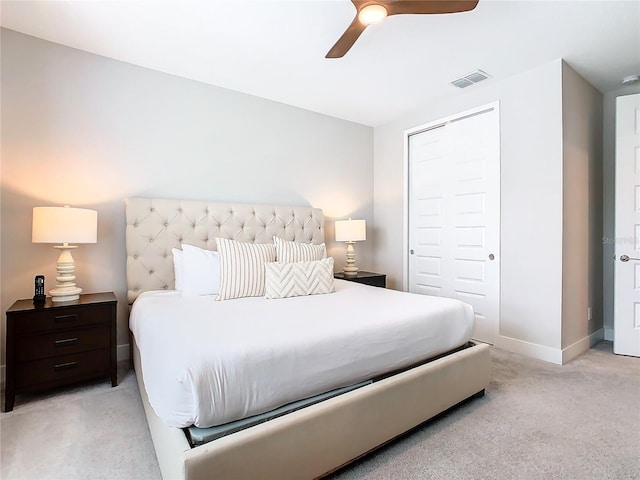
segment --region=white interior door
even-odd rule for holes
[[[616,187],[615,210],[615,241],[614,302],[614,352],[618,354],[640,356],[640,94],[618,97],[616,113]]]
[[[460,299],[472,305],[476,316],[475,339],[494,344],[498,334],[499,314],[499,284],[500,169],[499,113],[496,105],[409,132],[408,143],[408,289],[412,292]]]

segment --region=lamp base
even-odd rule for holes
[[[78,247],[72,246],[65,243],[63,246],[53,246],[61,251],[57,263],[56,270],[57,274],[56,279],[56,287],[48,292],[51,297],[52,302],[65,302],[78,300],[82,289],[76,286],[75,282],[75,263],[70,250]]]
[[[57,289],[53,289],[48,292],[51,298],[52,302],[65,302],[77,300],[79,299],[79,296],[83,289],[76,287],[71,288]]]
[[[346,264],[343,269],[344,276],[356,276],[358,272],[358,268],[355,264],[355,253],[354,242],[348,240],[347,244],[346,257]]]

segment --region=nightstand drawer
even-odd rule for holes
[[[42,304],[34,304],[32,299],[17,300],[6,312],[6,377],[4,393],[4,407],[7,412],[13,410],[16,394],[38,391],[102,377],[110,377],[112,387],[117,385],[117,358],[116,345],[117,299],[113,292],[81,294],[76,301],[55,303],[49,296]]]
[[[107,324],[92,328],[76,329],[72,329],[49,334],[19,337],[16,343],[16,362],[20,363],[29,361],[57,356],[77,353],[85,351],[108,348],[110,344],[110,326]]]
[[[44,310],[40,312],[30,312],[28,317],[18,318],[15,324],[15,330],[17,335],[41,332],[49,332],[61,329],[67,329],[102,323],[108,324],[110,317],[110,308],[102,305],[95,305],[91,306],[60,308],[53,310]]]
[[[110,357],[109,348],[87,352],[60,356],[16,365],[16,373],[15,384],[16,388],[26,391],[31,388],[35,389],[44,384],[50,386],[63,385],[71,381],[82,380],[108,374]]]

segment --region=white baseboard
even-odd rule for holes
[[[120,345],[117,345],[117,361],[121,361],[128,360],[130,357],[130,353],[129,344],[124,344]]]
[[[604,330],[602,328],[598,330],[567,347],[562,350],[562,364],[567,363],[588,350],[595,344],[604,339]]]
[[[600,329],[563,349],[558,349],[503,336],[499,336],[496,346],[503,349],[516,353],[541,360],[560,365],[567,363],[588,350],[594,345],[600,341],[606,338],[604,329]]]
[[[556,364],[562,364],[562,352],[561,350],[508,337],[503,336],[499,336],[496,346],[503,349],[526,356],[534,358]]]
[[[601,341],[605,339],[605,332],[604,328],[602,328],[594,332],[589,335],[590,343],[590,347],[592,347]]]
[[[605,327],[604,330],[604,340],[610,341],[614,341],[614,330],[613,328]]]

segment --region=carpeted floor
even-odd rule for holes
[[[593,349],[566,365],[558,366],[492,348],[492,369],[490,386],[484,398],[473,401],[421,427],[410,434],[332,476],[332,480],[369,479],[457,479],[577,479],[640,479],[640,359],[613,355],[611,342],[602,342]]]
[[[640,359],[613,355],[610,342],[601,342],[597,347],[565,366],[557,366],[493,348],[491,385],[484,398],[474,400],[430,422],[331,476],[331,480],[372,479],[636,479],[640,478]],[[118,387],[112,389],[107,381],[41,395],[18,397],[14,411],[0,415],[1,479],[156,479],[160,477],[134,376],[123,363]]]
[[[69,389],[52,391],[44,395],[17,395],[14,411],[0,414],[0,479],[5,480],[36,479],[40,480],[87,479],[161,479],[160,473],[147,425],[134,372],[128,369],[128,361],[119,365],[118,386],[112,389],[110,381],[96,382]]]

